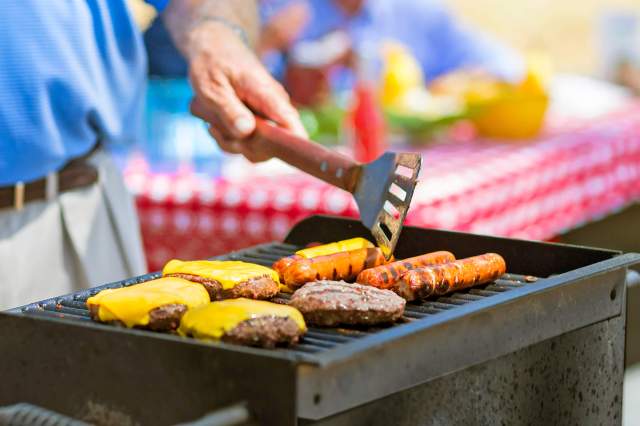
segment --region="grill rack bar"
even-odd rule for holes
[[[425,301],[408,303],[403,316],[396,324],[371,327],[329,328],[309,327],[308,331],[298,344],[290,348],[280,348],[275,350],[299,355],[303,358],[324,352],[366,337],[388,328],[423,320],[477,301],[505,292],[522,287],[539,279],[535,277],[507,273],[494,282],[467,290],[429,299]],[[118,288],[135,284],[160,277],[160,273],[156,272],[132,279],[109,284],[79,293],[48,300],[36,305],[29,305],[21,310],[24,314],[78,321],[91,321],[85,302],[89,297],[106,288]],[[291,255],[301,247],[284,243],[269,243],[217,257],[220,260],[239,260],[269,266],[281,257]],[[273,300],[284,304],[290,298],[290,294],[281,293]],[[101,325],[107,327],[112,325]]]

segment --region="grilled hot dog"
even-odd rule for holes
[[[282,258],[275,262],[272,267],[279,274],[281,281],[284,281],[284,271],[293,263],[297,260],[303,258],[311,258],[319,256],[328,255],[335,253],[342,252],[364,248],[373,248],[374,246],[371,242],[363,238],[357,237],[349,239],[331,243],[312,246],[298,251],[293,255]]]
[[[447,251],[438,251],[394,262],[364,270],[358,274],[356,281],[359,283],[368,285],[383,289],[390,289],[402,275],[408,271],[421,267],[451,262],[455,260],[454,255]]]
[[[284,281],[286,285],[292,288],[296,288],[301,286],[308,282],[319,280],[353,280],[362,270],[380,265],[385,263],[385,259],[382,251],[378,248],[361,248],[359,249],[320,256],[308,259],[306,258],[296,259],[284,272]]]
[[[481,255],[463,259],[444,264],[418,268],[405,273],[392,288],[397,294],[409,301],[425,298],[434,295],[440,295],[493,281],[506,272],[506,265],[504,260],[500,255],[493,253],[488,253]]]
[[[303,258],[303,257],[295,254],[290,256],[284,257],[278,260],[272,265],[272,269],[274,269],[278,274],[281,282],[284,282],[284,271],[290,266],[298,260]]]

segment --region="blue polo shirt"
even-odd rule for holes
[[[89,151],[99,139],[109,143],[126,143],[137,138],[140,130],[143,107],[146,72],[146,58],[140,34],[133,21],[125,0],[3,0],[0,16],[0,187],[20,181],[29,182],[60,168],[66,162]],[[148,0],[161,9],[169,0]]]

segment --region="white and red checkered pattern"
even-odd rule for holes
[[[549,126],[545,134],[534,140],[506,143],[484,140],[432,146],[424,148],[422,173],[407,219],[407,224],[530,239],[550,239],[570,229],[609,214],[640,199],[640,103],[595,120],[570,122]],[[144,242],[150,269],[157,270],[171,257],[190,259],[203,258],[266,241],[282,239],[294,223],[307,216],[318,213],[358,217],[357,209],[349,194],[301,173],[284,173],[229,180],[204,178],[188,171],[171,175],[150,173],[143,159],[131,159],[125,171],[126,182],[137,197]]]

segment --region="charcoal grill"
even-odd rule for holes
[[[403,320],[394,326],[371,328],[311,328],[300,344],[291,348],[272,350],[201,342],[176,336],[98,324],[90,320],[83,302],[101,289],[131,285],[160,276],[155,273],[39,302],[0,313],[0,406],[26,401],[81,419],[96,414],[91,410],[140,424],[171,424],[191,420],[220,407],[245,401],[254,420],[261,424],[289,425],[300,424],[609,424],[620,421],[624,344],[626,269],[640,262],[640,255],[589,248],[405,227],[395,252],[398,259],[436,250],[450,250],[460,258],[493,251],[505,257],[509,273],[489,285],[408,305]],[[219,257],[267,265],[311,242],[326,242],[371,234],[355,220],[315,215],[297,224],[284,241],[264,244]]]

